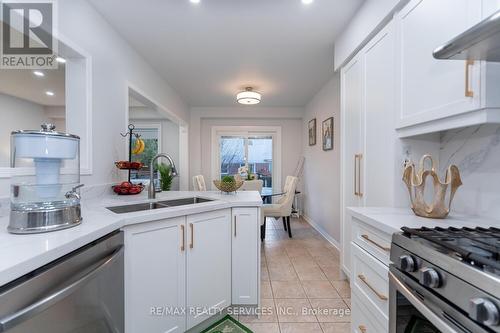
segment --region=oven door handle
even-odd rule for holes
[[[111,254],[99,260],[84,270],[88,272],[83,276],[77,279],[76,281],[67,283],[49,295],[14,313],[0,319],[0,332],[5,332],[40,313],[76,291],[83,285],[100,273],[104,269],[113,264],[123,253],[123,244]]]
[[[398,291],[426,318],[443,333],[455,333],[458,331],[451,327],[438,316],[431,311],[421,300],[416,297],[406,285],[402,282],[391,272],[389,272],[389,277],[390,283],[392,283]]]

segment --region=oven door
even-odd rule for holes
[[[449,333],[473,333],[489,332],[475,323],[468,317],[421,285],[411,277],[406,275],[395,267],[391,265],[389,275],[390,286],[389,291],[389,333],[432,333],[436,332]]]

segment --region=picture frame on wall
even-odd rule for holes
[[[316,118],[313,118],[315,119],[310,120],[308,126],[309,145],[309,146],[313,146],[316,145],[316,139],[317,135],[316,130]]]
[[[335,118],[331,117],[322,122],[322,141],[323,149],[324,151],[333,150],[334,144],[334,119]]]

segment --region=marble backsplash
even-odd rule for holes
[[[461,174],[463,185],[458,191],[453,203],[453,211],[466,214],[482,216],[500,220],[500,125],[483,125],[448,131],[441,135],[439,146],[439,170],[443,176],[448,165],[453,164],[457,165]]]

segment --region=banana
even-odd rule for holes
[[[138,139],[135,140],[134,149],[133,147],[132,153],[136,155],[142,153],[143,149],[144,150],[143,146],[144,144],[142,140],[138,138]]]
[[[138,154],[141,154],[145,149],[145,143],[141,138],[140,140],[141,146],[139,150]]]

